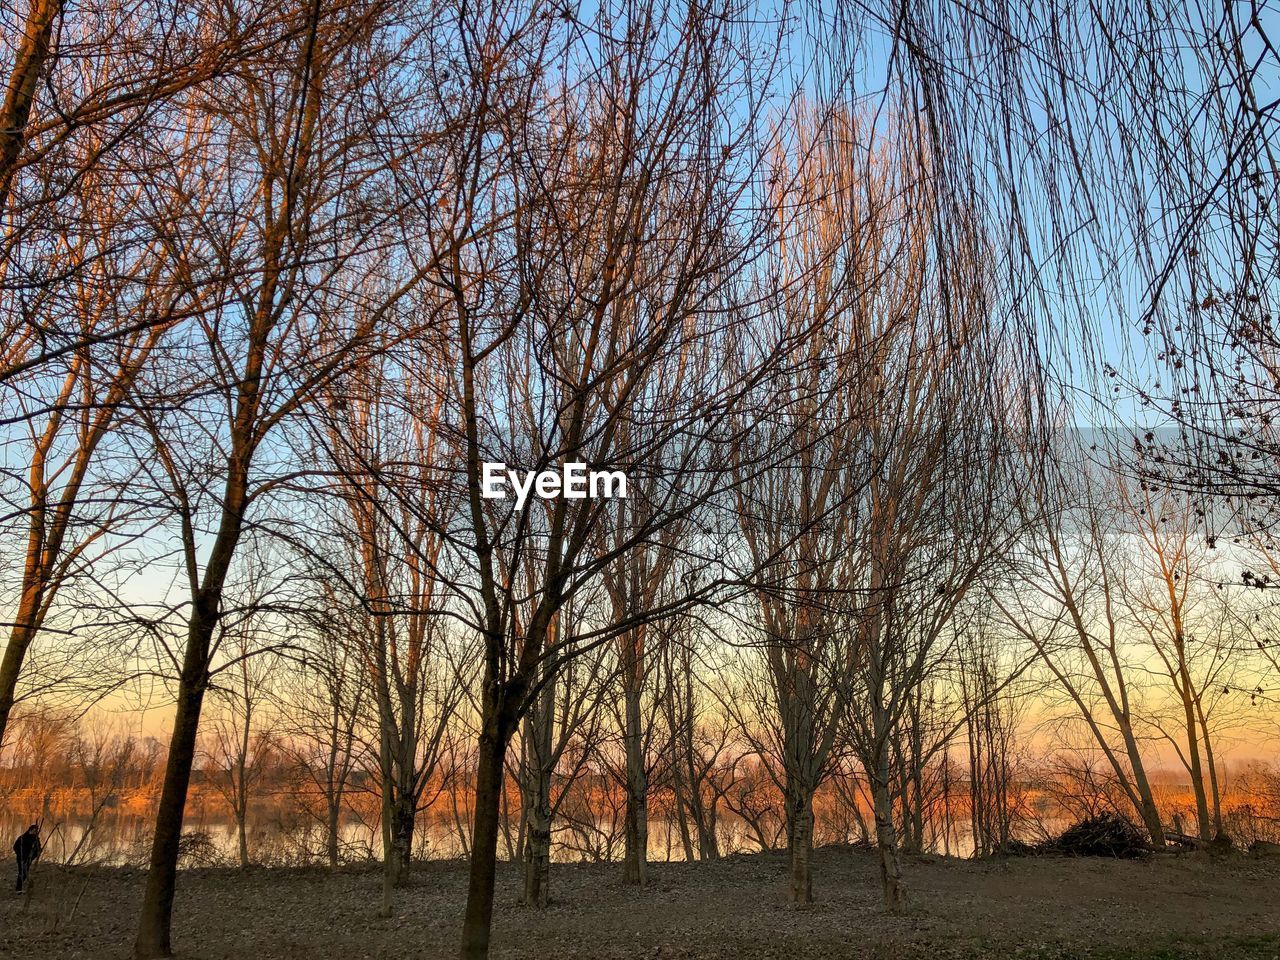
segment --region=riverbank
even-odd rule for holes
[[[618,960],[640,958],[728,960],[732,958],[912,960],[963,958],[1142,960],[1273,960],[1280,957],[1280,859],[1210,858],[1202,854],[1163,855],[1135,861],[1042,857],[976,862],[930,857],[905,861],[911,907],[898,917],[879,910],[876,858],[863,850],[821,850],[815,855],[815,904],[796,910],[782,902],[784,858],[777,854],[739,856],[708,864],[655,864],[645,890],[623,887],[618,865],[556,864],[552,877],[554,904],[542,912],[520,906],[520,865],[504,865],[499,877],[492,957],[526,960]],[[391,920],[376,917],[381,879],[375,868],[322,869],[192,870],[180,874],[173,945],[181,958],[445,959],[455,957],[467,866],[456,861],[418,864]],[[15,958],[125,958],[129,953],[144,874],[133,869],[42,870],[31,898],[6,890],[0,901],[0,956]]]

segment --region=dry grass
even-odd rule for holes
[[[1117,960],[1185,958],[1280,959],[1280,861],[1169,855],[1138,861],[1032,858],[977,863],[936,858],[907,861],[913,904],[902,916],[885,916],[878,907],[875,859],[867,853],[829,850],[816,857],[815,886],[819,902],[802,910],[782,903],[782,858],[776,855],[743,856],[712,864],[655,865],[650,886],[642,891],[624,888],[615,866],[555,865],[553,879],[554,905],[540,913],[519,906],[520,868],[509,865],[500,875],[493,956],[545,960],[584,958],[862,958],[916,960],[972,957]],[[375,917],[380,878],[374,870],[189,871],[181,874],[175,921],[175,947],[183,958],[442,958],[455,956],[466,869],[459,863],[429,863],[418,867],[392,920]],[[45,867],[31,899],[9,892],[0,905],[0,956],[15,958],[108,958],[128,955],[143,876],[136,871],[92,870],[64,873]]]

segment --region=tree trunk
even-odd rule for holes
[[[16,165],[26,139],[26,128],[35,95],[47,57],[54,24],[62,5],[61,0],[33,0],[27,18],[23,36],[16,54],[3,106],[0,110],[0,212],[7,207],[9,194]]]
[[[404,791],[394,789],[389,782],[384,786],[382,816],[383,820],[383,843],[384,847],[382,889],[382,904],[378,916],[391,917],[394,907],[394,890],[403,884],[407,878],[411,863],[412,840],[416,816],[416,799]]]
[[[241,870],[246,870],[249,865],[249,860],[247,840],[246,811],[242,808],[237,814],[237,829],[238,849],[240,866]]]
[[[914,757],[910,757],[904,752],[900,738],[894,747],[894,760],[896,767],[896,775],[893,779],[897,786],[897,805],[899,812],[898,850],[914,855],[922,852],[922,835],[915,830],[917,825],[915,807],[912,795],[912,788],[915,765]],[[912,735],[908,726],[907,739],[911,739]]]
[[[182,673],[180,677],[174,724],[157,815],[149,868],[134,952],[139,960],[171,956],[170,930],[178,860],[185,805],[195,753],[203,697],[208,683],[208,649],[217,617],[217,603],[202,597],[195,607],[189,627]]]
[[[384,760],[381,813],[380,819],[383,844],[382,895],[378,916],[388,918],[392,916],[394,907],[394,893],[397,877],[397,866],[395,849],[392,837],[392,788]]]
[[[695,851],[692,835],[689,828],[689,812],[687,802],[677,797],[675,805],[676,811],[676,824],[679,834],[685,862],[693,862],[695,858]],[[668,839],[670,826],[668,823]]]
[[[16,696],[16,691],[25,657],[41,626],[46,598],[45,593],[51,573],[47,559],[59,553],[65,523],[54,522],[51,530],[47,520],[49,508],[45,478],[47,450],[42,444],[34,453],[30,470],[30,483],[33,492],[26,539],[22,591],[0,668],[0,744],[2,746]],[[4,199],[0,196],[0,211]]]
[[[1197,823],[1200,839],[1207,842],[1212,839],[1212,833],[1199,744],[1199,736],[1190,689],[1190,676],[1183,665],[1182,670],[1181,696],[1183,701],[1189,760],[1189,765],[1193,791],[1196,803]]]
[[[1195,699],[1196,715],[1203,739],[1205,748],[1205,761],[1209,774],[1212,808],[1213,829],[1215,838],[1225,834],[1222,816],[1221,792],[1216,761],[1209,730],[1201,699],[1198,695]]]
[[[897,840],[892,809],[892,801],[888,783],[888,763],[881,750],[882,757],[876,764],[876,775],[871,778],[876,831],[884,904],[887,909],[897,911],[906,903],[906,889],[901,877],[897,846]]]
[[[340,801],[336,798],[331,798],[328,804],[326,827],[326,848],[328,864],[332,868],[336,868],[339,863],[339,831]]]
[[[506,739],[493,715],[497,710],[496,704],[486,703],[484,707],[486,729],[480,738],[468,894],[464,917],[460,955],[461,960],[486,960],[489,948],[496,874],[496,856],[499,831],[499,815]]]
[[[675,756],[672,761],[670,787],[674,803],[675,826],[679,833],[685,862],[692,862],[694,858],[694,851],[689,825],[689,819],[694,816],[692,787],[684,783],[683,769],[688,760],[683,756]],[[669,816],[666,826],[668,860],[670,859],[671,835],[672,824]],[[684,744],[673,741],[673,750],[684,752],[686,748]]]
[[[551,783],[554,767],[552,739],[555,707],[555,681],[549,678],[524,720],[524,762],[522,768],[523,815],[526,844],[524,850],[525,870],[524,903],[533,908],[545,908],[550,900],[550,859],[552,824]]]
[[[789,847],[789,867],[788,900],[794,905],[812,903],[811,856],[812,852],[814,818],[812,808],[813,791],[804,784],[793,782],[788,784],[786,803]]]
[[[4,737],[16,697],[16,690],[26,653],[35,634],[35,630],[27,626],[24,622],[23,611],[20,607],[16,617],[17,621],[10,634],[0,666],[0,744],[4,744]]]
[[[918,716],[912,716],[912,727],[911,773],[910,778],[911,794],[912,841],[911,852],[919,854],[924,852],[925,844],[925,804],[923,770],[924,763],[922,755],[923,749]]]
[[[1127,715],[1122,714],[1117,717],[1133,777],[1134,786],[1138,799],[1138,811],[1151,838],[1152,845],[1158,848],[1164,847],[1166,842],[1158,810],[1137,742]]]
[[[689,794],[692,817],[697,833],[699,858],[703,860],[718,860],[720,855],[717,832],[717,814],[714,797],[710,806],[706,804],[699,793],[697,784],[692,784]]]
[[[625,826],[625,853],[623,877],[624,884],[643,886],[647,881],[647,862],[648,828],[647,799],[644,793],[645,787],[631,783],[628,790]]]
[[[392,809],[391,836],[395,860],[394,881],[395,885],[400,886],[406,882],[412,865],[412,847],[416,816],[416,798],[407,791],[401,790]]]
[[[695,706],[693,698],[691,672],[686,663],[683,683],[675,681],[668,690],[666,695],[669,723],[673,734],[672,745],[673,756],[670,765],[670,788],[674,800],[675,818],[686,862],[692,862],[695,856],[693,840],[690,829],[691,819],[698,834],[698,858],[708,859],[708,847],[701,809],[700,783],[697,771],[697,758],[694,746]],[[668,850],[670,847],[670,819],[667,824]]]
[[[889,746],[890,723],[887,713],[879,701],[872,702],[872,722],[875,750],[868,772],[871,787],[884,905],[888,910],[897,911],[906,903],[906,889],[901,877],[890,787],[890,769]]]
[[[648,813],[647,808],[648,781],[643,746],[643,734],[641,718],[641,686],[634,675],[624,686],[626,777],[625,848],[623,882],[630,885],[645,885],[647,878]]]
[[[525,856],[526,866],[525,872],[524,901],[526,905],[537,908],[545,908],[550,900],[549,882],[550,878],[551,820],[549,806],[545,802],[541,783],[537,788],[537,795],[526,806],[526,817],[528,828]]]

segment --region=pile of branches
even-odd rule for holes
[[[1146,855],[1151,849],[1144,833],[1125,817],[1108,812],[1104,812],[1095,816],[1086,818],[1070,826],[1058,836],[1033,845],[1023,843],[1009,844],[1003,852],[1014,855],[1057,855],[1079,857],[1135,858]]]
[[[226,861],[212,835],[205,831],[193,830],[182,832],[179,842],[179,863],[185,867],[213,867],[226,865]]]
[[[1126,818],[1107,812],[1082,820],[1071,826],[1055,839],[1047,842],[1052,845],[1052,851],[1063,855],[1123,858],[1141,857],[1150,851],[1150,846],[1144,833]]]

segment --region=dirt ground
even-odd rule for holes
[[[1008,958],[1012,960],[1224,958],[1280,960],[1280,859],[1210,859],[1201,854],[1167,855],[1140,861],[1042,858],[973,862],[929,857],[906,861],[911,907],[898,917],[879,910],[876,859],[862,851],[824,850],[815,856],[815,904],[800,910],[783,903],[783,858],[773,854],[735,857],[718,863],[653,865],[650,885],[641,892],[621,885],[617,865],[554,865],[552,907],[538,913],[519,905],[520,867],[508,864],[499,877],[492,957],[546,960],[718,958],[874,958],[878,960],[948,960],[952,958]],[[454,958],[465,886],[465,865],[455,862],[418,865],[391,920],[375,916],[380,888],[377,870],[195,870],[180,874],[173,943],[179,957],[267,959]],[[9,891],[0,898],[0,958],[124,958],[129,954],[143,878],[139,871],[104,869],[67,872],[43,865],[31,898]]]

